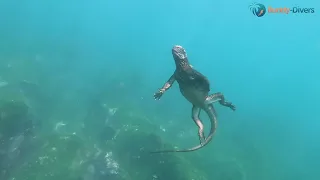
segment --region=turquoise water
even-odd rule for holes
[[[319,131],[320,126],[319,105],[320,97],[319,68],[320,50],[319,23],[320,3],[314,0],[300,1],[293,0],[280,2],[273,0],[259,2],[266,6],[315,8],[315,14],[273,14],[267,13],[262,17],[255,17],[248,7],[252,1],[174,0],[148,1],[144,0],[94,1],[53,1],[49,2],[33,0],[27,1],[10,1],[0,0],[0,80],[8,83],[9,90],[0,89],[2,99],[19,98],[26,102],[42,124],[38,136],[44,136],[53,133],[78,133],[85,115],[84,111],[93,108],[95,117],[85,124],[93,129],[81,132],[85,134],[98,130],[105,119],[100,117],[98,111],[102,104],[109,108],[117,108],[118,113],[130,114],[136,118],[145,120],[156,128],[145,127],[164,141],[178,147],[190,147],[198,143],[197,130],[191,118],[191,106],[181,95],[176,84],[158,101],[154,101],[152,96],[172,74],[175,68],[171,53],[172,45],[179,44],[186,48],[191,65],[207,76],[211,83],[212,92],[223,92],[227,99],[237,106],[236,112],[215,104],[219,116],[217,132],[211,143],[200,151],[176,155],[184,160],[179,163],[192,166],[202,173],[194,173],[195,179],[245,180],[298,180],[302,179],[315,180],[320,178]],[[21,96],[15,84],[24,80],[35,83],[41,93],[30,90]],[[58,132],[53,128],[60,122],[67,124],[64,129]],[[209,121],[203,112],[202,117],[208,133]],[[11,176],[21,173],[18,167]],[[92,180],[97,177],[85,176],[88,180]],[[47,168],[33,171],[50,171]],[[120,121],[116,118],[109,121]]]

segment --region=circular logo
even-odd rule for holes
[[[259,3],[253,3],[253,4],[249,6],[250,11],[256,16],[259,17],[263,17],[261,16],[265,15],[266,11],[266,9],[264,5]]]

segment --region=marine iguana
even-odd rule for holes
[[[221,105],[231,108],[234,112],[236,108],[232,103],[225,100],[224,95],[220,92],[214,93],[209,95],[210,88],[210,84],[207,78],[191,66],[188,60],[187,54],[184,48],[179,45],[175,45],[172,49],[172,54],[176,65],[176,69],[174,73],[158,92],[157,91],[154,95],[155,100],[159,100],[164,93],[172,86],[175,81],[177,81],[179,85],[180,91],[185,98],[193,105],[192,110],[192,118],[198,127],[198,134],[200,141],[199,145],[189,149],[177,150],[169,150],[155,151],[150,153],[175,152],[189,152],[197,150],[203,147],[208,144],[211,140],[216,130],[217,124],[216,112],[213,106],[213,103],[218,101]],[[204,126],[199,116],[202,109],[208,114],[211,122],[211,127],[210,132],[207,138],[205,138],[204,133]]]

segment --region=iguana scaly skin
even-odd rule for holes
[[[182,46],[176,45],[171,49],[176,66],[176,69],[174,73],[159,91],[154,94],[154,99],[159,100],[164,93],[170,88],[175,81],[177,81],[179,85],[180,91],[185,98],[193,105],[192,110],[192,118],[198,127],[198,135],[200,140],[200,144],[194,147],[189,149],[179,150],[169,150],[155,151],[150,153],[175,152],[188,152],[197,150],[203,147],[208,144],[211,140],[216,130],[217,124],[216,112],[213,106],[213,103],[218,101],[221,105],[231,108],[233,111],[237,108],[230,102],[226,101],[223,94],[219,92],[209,95],[210,88],[210,84],[207,78],[199,72],[192,67],[189,63],[185,49]],[[207,138],[205,138],[204,133],[204,126],[199,116],[201,110],[204,110],[208,115],[211,122],[211,127],[210,132]]]

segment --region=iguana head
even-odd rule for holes
[[[188,66],[189,67],[190,65],[188,61],[187,54],[185,50],[182,46],[178,45],[175,45],[172,49],[172,54],[175,61],[177,67],[181,67],[183,68]]]

